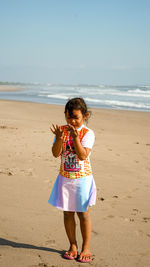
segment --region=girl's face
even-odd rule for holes
[[[72,115],[70,118],[69,113],[67,109],[66,116],[66,120],[68,124],[70,124],[76,128],[82,127],[80,126],[83,124],[84,120],[86,117],[82,114],[81,110],[78,110],[74,109],[72,113]]]

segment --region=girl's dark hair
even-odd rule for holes
[[[83,98],[73,98],[71,99],[66,103],[65,108],[65,113],[64,111],[65,115],[67,113],[67,109],[70,117],[71,117],[73,113],[73,111],[74,109],[79,110],[81,111],[83,115],[86,115],[88,113],[90,115],[91,115],[91,111],[89,111],[85,102]],[[88,119],[87,117],[86,121]]]

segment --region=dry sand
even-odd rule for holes
[[[10,101],[0,101],[0,267],[33,267],[80,266],[84,265],[75,261],[68,261],[62,258],[63,251],[68,249],[68,242],[63,225],[63,213],[47,203],[51,189],[59,170],[59,159],[54,159],[51,153],[51,147],[53,136],[48,127],[53,123],[64,124],[64,107],[60,106]],[[85,266],[110,267],[150,267],[150,146],[150,113],[93,109],[93,114],[87,125],[94,130],[96,135],[96,140],[91,157],[94,175],[97,186],[97,203],[91,210],[93,228],[92,233],[91,248],[93,255],[93,261]],[[77,219],[77,239],[81,250],[81,238],[79,228],[79,222]]]

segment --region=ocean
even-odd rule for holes
[[[52,104],[65,105],[68,99],[74,97],[83,97],[89,107],[109,109],[129,110],[142,111],[146,111],[150,112],[150,85],[144,86],[126,86],[104,85],[70,85],[59,84],[41,83],[4,83],[7,85],[10,85],[21,88],[21,90],[13,92],[0,92],[0,99],[11,100],[23,101],[41,103]]]

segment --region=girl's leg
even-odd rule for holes
[[[90,260],[91,258],[90,246],[91,232],[91,224],[90,211],[88,207],[88,210],[85,212],[79,212],[77,213],[80,220],[80,224],[81,232],[83,240],[82,251],[81,250],[82,256],[81,254],[79,260]]]
[[[70,244],[70,246],[69,251],[73,251],[71,252],[77,251],[76,233],[75,230],[76,232],[76,228],[75,217],[74,219],[75,212],[70,212],[64,211],[64,222],[65,228]],[[66,253],[69,254],[69,253],[70,252]]]

